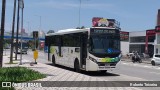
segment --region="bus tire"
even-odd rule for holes
[[[81,69],[80,71],[80,66],[78,60],[76,59],[74,63],[74,68],[76,72],[80,73]]]
[[[53,54],[52,59],[52,65],[55,66],[56,65],[55,60],[55,56]]]

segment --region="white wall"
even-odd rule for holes
[[[128,52],[129,54],[129,42],[127,42],[121,41],[121,47],[122,55],[124,55],[125,56]]]
[[[133,37],[140,36],[146,36],[146,31],[134,31],[136,32],[131,32],[129,33],[129,37]]]

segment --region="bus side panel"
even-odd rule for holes
[[[74,62],[76,58],[79,60],[80,63],[80,51],[79,52],[75,50],[79,50],[77,49],[81,50],[80,49],[80,47],[71,47],[69,48],[68,59],[68,66],[72,68],[74,68]]]
[[[56,64],[64,65],[63,64],[62,62],[61,64],[61,56],[60,58],[59,53],[58,46],[51,46],[50,49],[50,59],[52,62],[52,56],[54,55],[55,56],[55,60]]]
[[[61,58],[60,56],[61,60],[62,61],[58,62],[67,67],[68,67],[68,59],[69,55],[68,54],[69,50],[68,52],[68,47],[61,47]]]

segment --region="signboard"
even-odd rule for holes
[[[155,28],[155,32],[158,33],[160,32],[160,26],[156,26]]]
[[[129,41],[129,32],[121,31],[120,32],[120,37],[121,41]]]
[[[118,21],[117,23],[115,19],[107,19],[100,17],[95,17],[93,18],[92,19],[92,26],[95,27],[106,27],[115,28],[119,28],[119,26]]]
[[[155,35],[155,30],[153,29],[149,30],[146,30],[146,36],[151,36]]]
[[[119,32],[119,30],[113,29],[105,29],[101,28],[103,29],[99,28],[91,28],[90,30],[91,34],[118,34]]]

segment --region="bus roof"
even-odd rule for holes
[[[46,34],[46,36],[55,35],[60,35],[72,33],[83,32],[85,32],[89,30],[89,28],[84,28],[86,29],[69,29],[59,30],[58,32]]]
[[[62,35],[72,33],[85,32],[89,31],[90,29],[91,28],[86,28],[84,29],[69,29],[59,30],[58,32],[46,34],[46,36],[57,35]],[[103,29],[101,28],[108,29],[115,29],[117,28],[104,27],[91,27],[94,28],[100,28]]]

